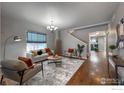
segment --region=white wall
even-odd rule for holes
[[[82,42],[71,35],[66,31],[61,31],[60,33],[61,37],[60,35],[62,42],[62,50],[67,50],[69,48],[77,48],[77,44],[85,44],[83,43]],[[103,31],[107,30],[106,24],[105,26],[101,26],[92,28],[91,29],[79,30],[74,32],[75,36],[76,36],[83,40],[87,42],[88,45],[89,43],[88,44],[89,40],[89,33],[99,31]],[[84,56],[86,56],[87,52],[87,45],[84,50]]]
[[[66,31],[61,31],[60,33],[60,37],[62,41],[62,51],[67,51],[69,47],[70,48],[76,48],[77,50],[77,44],[84,45],[85,45],[85,44],[71,35]],[[86,53],[87,49],[87,47],[86,45],[83,53],[83,56],[87,56],[86,55],[87,51]]]
[[[116,44],[117,40],[116,26],[119,22],[121,19],[122,18],[124,17],[124,3],[121,2],[118,8],[113,16],[114,16],[111,24],[109,25],[111,25],[108,30],[109,30],[109,39],[108,37],[109,41],[108,40],[109,43],[107,44],[111,45],[112,44]],[[122,48],[120,52],[122,53],[120,53],[122,57],[123,56],[122,58],[124,58],[124,48],[123,50]]]
[[[102,37],[98,37],[98,47],[99,51],[105,51],[106,49],[106,43],[105,38],[106,40],[105,36],[100,36]]]
[[[98,31],[103,31],[107,30],[107,25],[103,25],[105,26],[99,26],[88,29],[80,30],[76,31],[75,34],[77,36],[83,40],[87,42],[89,42],[89,33],[95,32]]]
[[[0,4],[0,62],[1,60],[1,2]]]
[[[112,23],[109,25],[111,25],[109,29],[109,34],[110,32],[109,37],[109,45],[112,44],[116,44],[117,38],[116,30],[116,26],[119,22],[121,19],[122,18],[124,17],[124,3],[120,3],[120,4],[113,16],[114,16],[112,20]]]
[[[9,40],[7,45],[6,52],[6,58],[9,59],[15,59],[19,56],[25,56],[26,52],[26,32],[29,30],[40,32],[46,33],[47,35],[47,41],[48,47],[53,49],[53,33],[52,33],[48,31],[43,27],[41,25],[37,25],[26,21],[27,20],[21,20],[13,18],[2,16],[2,45],[3,45],[4,42],[6,38],[10,36],[11,35],[18,35],[22,37],[22,41],[17,43],[13,42],[11,41],[13,40]],[[3,50],[3,46],[2,46],[2,50]],[[1,52],[3,53],[3,51]]]

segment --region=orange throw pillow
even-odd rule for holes
[[[45,48],[46,54],[47,52],[49,56],[53,55],[53,54],[49,48]]]
[[[18,57],[18,60],[20,60],[24,62],[25,62],[25,64],[29,67],[33,66],[32,61],[30,58],[22,57]]]

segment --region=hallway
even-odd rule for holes
[[[110,79],[112,79],[115,77],[115,73],[113,67],[112,69],[111,65],[109,65],[110,69],[109,70],[109,75],[108,72],[108,66],[106,60],[106,54],[103,52],[96,52],[92,51],[90,56],[87,61],[83,64],[82,65],[70,80],[67,84],[68,85],[105,85],[105,84],[109,85],[111,84]],[[110,81],[107,82],[106,84],[103,80],[105,80],[105,78]],[[109,77],[110,75],[110,78]]]

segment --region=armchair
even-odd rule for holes
[[[21,85],[25,82],[31,78],[35,75],[42,70],[42,76],[43,74],[43,64],[42,63],[40,64],[32,64],[34,65],[30,67],[26,67],[28,66],[23,62],[18,60],[4,60],[6,61],[2,61],[1,64],[1,70],[3,74],[1,78],[1,85],[4,77],[8,78],[17,82],[19,82],[20,86]]]

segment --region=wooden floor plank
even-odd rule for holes
[[[85,61],[87,62],[84,62],[81,66],[69,81],[67,84],[68,85],[104,85],[106,84],[109,85],[113,84],[112,82],[108,82],[111,80],[114,78],[115,78],[115,72],[112,66],[110,64],[109,67],[110,68],[108,73],[108,64],[106,60],[106,56],[104,52],[91,52],[91,53],[90,57]],[[103,79],[107,79],[105,80],[111,79],[107,82],[105,84],[101,81],[103,81]]]

